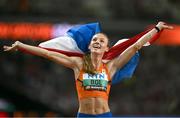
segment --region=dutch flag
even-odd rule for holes
[[[39,44],[39,47],[52,51],[56,51],[57,52],[62,53],[68,56],[77,56],[82,57],[84,53],[88,52],[88,46],[93,36],[94,35],[101,32],[101,28],[99,23],[97,22],[93,23],[92,23],[80,25],[75,26],[69,29],[64,36],[62,36],[52,39],[48,41],[43,42]],[[112,59],[118,56],[119,55],[130,46],[133,44],[140,38],[150,30],[147,30],[133,37],[126,39],[122,39],[117,42],[114,46],[109,49],[109,51],[104,54],[103,61],[107,62]],[[112,84],[115,84],[120,82],[124,79],[129,78],[131,78],[136,68],[139,61],[139,53],[137,52],[124,67],[118,70],[114,76],[112,80]],[[151,44],[152,43],[159,37],[160,33],[157,33],[146,45],[146,46]]]

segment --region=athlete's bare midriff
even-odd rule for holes
[[[79,101],[79,111],[77,112],[88,114],[100,114],[108,112],[110,112],[109,106],[108,105],[108,101],[102,98],[98,97],[94,97],[90,98],[86,98]]]

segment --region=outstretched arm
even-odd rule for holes
[[[147,33],[138,40],[136,41],[138,42],[136,42],[124,51],[121,55],[114,59],[108,64],[111,65],[111,69],[114,70],[113,73],[114,74],[116,70],[124,66],[132,57],[136,52],[142,48],[144,44],[148,42],[157,32],[163,29],[171,29],[174,27],[166,25],[164,22],[159,22],[156,26],[156,28],[154,28]]]
[[[18,41],[17,41],[13,44],[11,45],[13,46],[6,46],[2,47],[4,48],[4,51],[13,51],[18,50],[18,49],[27,51],[38,56],[40,56],[56,62],[70,68],[74,68],[75,64],[74,59],[71,57],[69,57],[65,55],[55,52],[46,50],[47,49],[43,49],[35,46],[31,46],[20,42]]]

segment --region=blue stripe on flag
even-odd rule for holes
[[[123,68],[119,69],[115,74],[113,77],[112,82],[112,84],[116,84],[124,80],[124,79],[131,78],[139,62],[139,53],[137,52],[124,67],[123,65]]]
[[[101,25],[97,22],[95,23],[91,23],[83,25],[80,25],[73,27],[69,30],[68,30],[67,34],[73,38],[76,42],[78,46],[80,49],[81,50],[84,52],[88,52],[89,51],[88,47],[91,40],[94,34],[95,35],[97,33],[99,33],[101,31],[100,26]]]

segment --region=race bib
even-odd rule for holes
[[[107,89],[108,81],[108,77],[104,70],[103,69],[102,73],[98,73],[94,75],[93,75],[86,73],[83,74],[83,85],[86,90],[99,90],[106,91]]]

